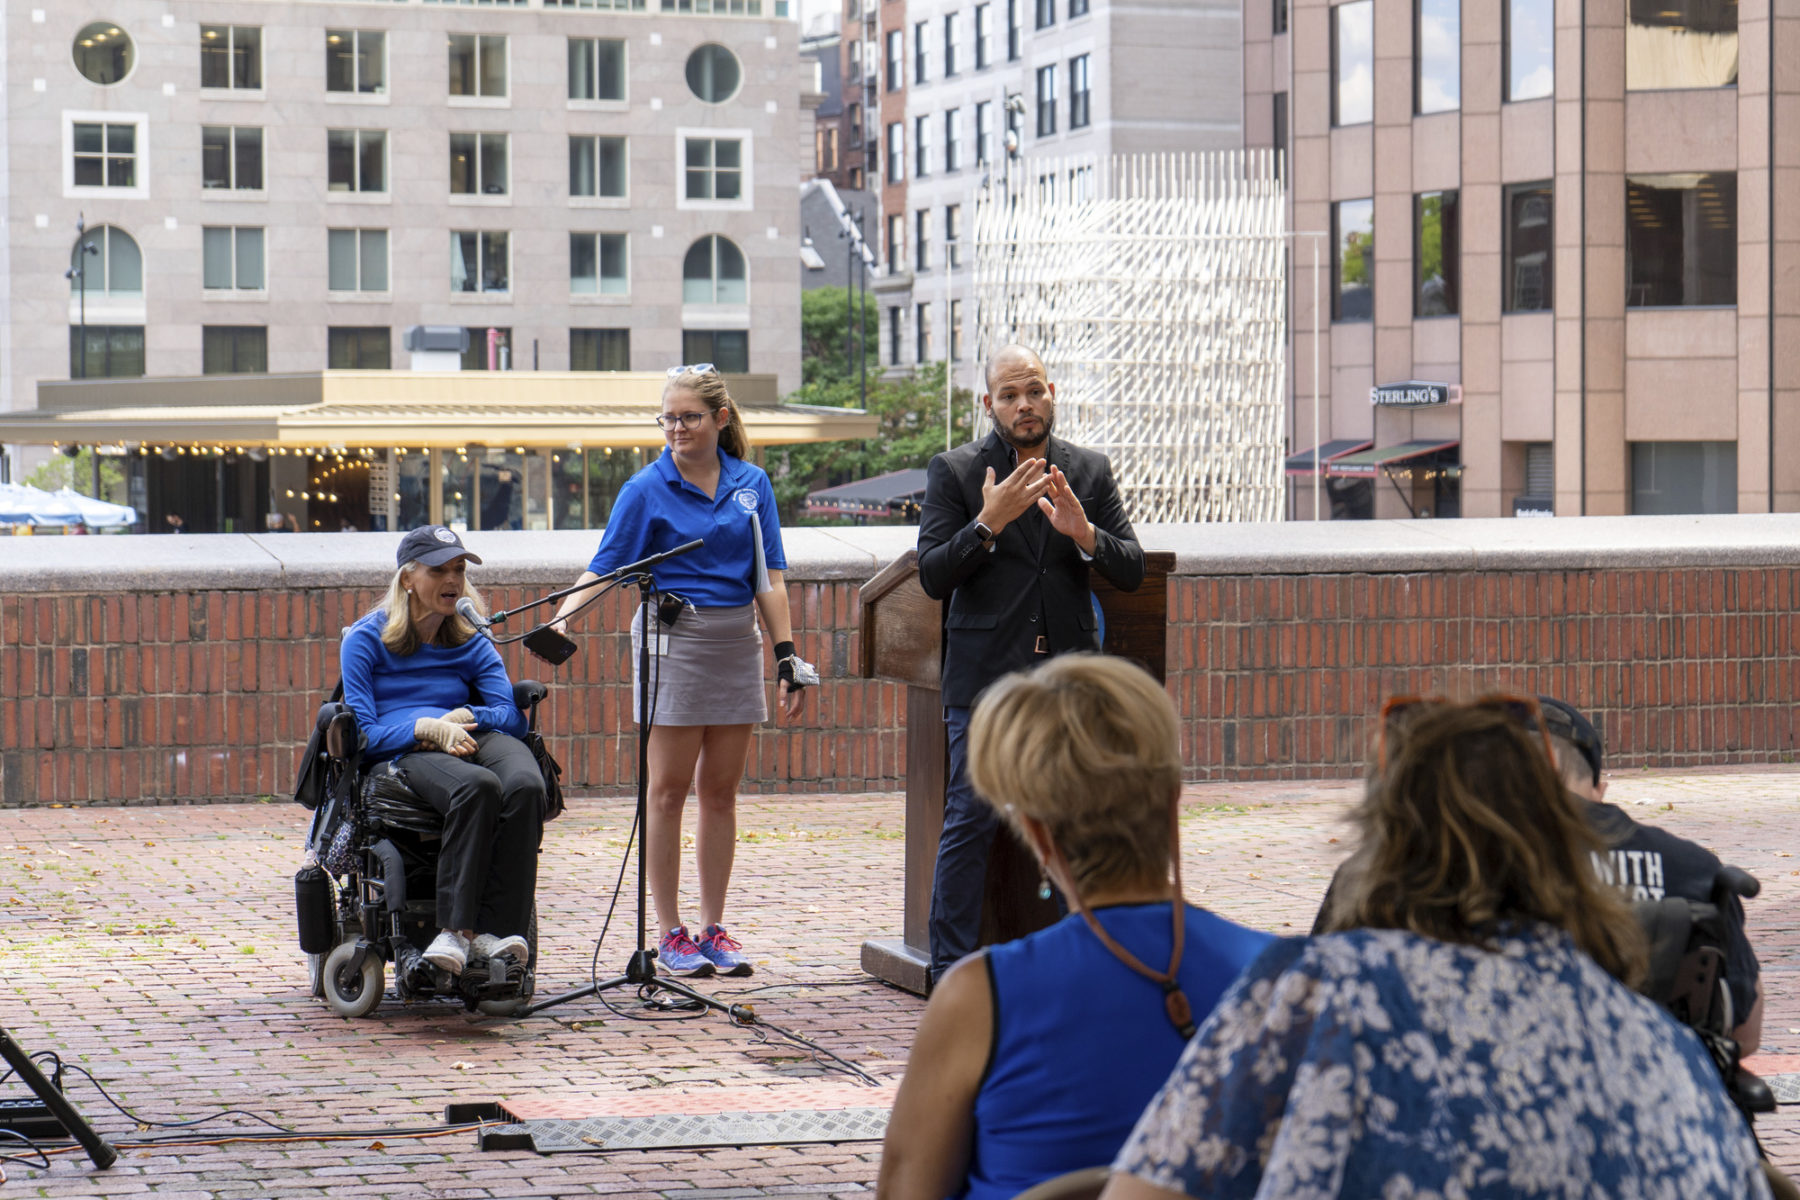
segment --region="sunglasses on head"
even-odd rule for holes
[[[1378,744],[1378,766],[1384,770],[1387,764],[1390,733],[1402,729],[1424,707],[1467,707],[1493,710],[1501,713],[1529,732],[1536,732],[1542,741],[1547,760],[1554,765],[1556,760],[1544,718],[1544,710],[1534,696],[1495,693],[1469,701],[1458,701],[1442,696],[1429,697],[1402,695],[1392,696],[1382,705],[1380,740]]]
[[[716,373],[716,366],[711,363],[700,363],[677,366],[669,368],[666,373],[668,378],[673,379],[687,373],[703,374]]]

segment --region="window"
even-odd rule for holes
[[[703,331],[683,330],[683,362],[712,362],[721,373],[746,373],[750,370],[748,347],[748,332],[741,330],[711,330]]]
[[[1006,113],[1006,122],[1007,136],[1003,141],[1002,149],[1010,157],[1017,156],[1022,143],[1022,129],[1023,111],[1010,109]]]
[[[449,96],[457,97],[505,98],[508,90],[507,38],[499,35],[450,34],[448,43]]]
[[[137,186],[137,126],[130,123],[99,123],[75,122],[72,127],[73,165],[73,185],[77,187],[133,188]]]
[[[959,13],[952,12],[944,16],[944,62],[943,73],[945,77],[955,76],[959,71],[960,31]]]
[[[991,3],[977,4],[974,10],[974,41],[975,69],[982,69],[988,66],[991,60],[992,18]]]
[[[930,305],[921,303],[915,306],[915,361],[922,364],[930,361],[932,357],[930,312]]]
[[[1069,126],[1071,130],[1087,127],[1090,123],[1091,115],[1090,104],[1091,98],[1090,55],[1083,54],[1070,60],[1069,66],[1070,86],[1069,115]]]
[[[1009,61],[1017,61],[1021,55],[1021,36],[1022,24],[1020,6],[1024,0],[1006,0],[1007,30],[1007,57]]]
[[[944,238],[946,262],[947,267],[954,269],[960,267],[960,205],[945,206],[944,219]]]
[[[570,233],[570,294],[626,295],[629,291],[627,260],[627,236],[621,233]]]
[[[978,102],[975,109],[975,161],[978,166],[988,165],[992,160],[992,101]]]
[[[1040,138],[1056,133],[1056,67],[1052,65],[1039,68],[1036,73],[1037,119],[1036,133]]]
[[[1737,442],[1635,442],[1630,444],[1631,458],[1632,514],[1637,515],[1737,513]]]
[[[815,174],[826,174],[836,172],[839,166],[839,130],[837,126],[818,126],[815,131]]]
[[[1554,84],[1554,0],[1505,0],[1502,11],[1505,97],[1506,101],[1521,101],[1551,96]]]
[[[466,195],[505,195],[508,191],[508,135],[501,133],[453,133],[449,135],[450,193]]]
[[[1629,307],[1732,305],[1737,303],[1737,181],[1735,173],[1626,176],[1627,303]]]
[[[1415,0],[1414,41],[1414,111],[1420,115],[1456,110],[1460,105],[1460,0]]]
[[[326,84],[328,92],[377,95],[386,93],[385,70],[385,32],[357,30],[327,30],[326,35]]]
[[[927,22],[916,22],[913,28],[914,52],[914,83],[921,85],[929,81],[929,46]]]
[[[904,214],[894,213],[887,216],[887,237],[886,254],[890,275],[901,273],[905,259]]]
[[[1271,30],[1273,35],[1279,35],[1288,32],[1289,16],[1289,0],[1273,0],[1272,7],[1272,21]]]
[[[1272,145],[1277,153],[1275,165],[1278,180],[1286,178],[1286,153],[1288,142],[1288,93],[1283,91],[1272,94]]]
[[[201,25],[201,88],[258,90],[262,88],[261,28],[253,26]]]
[[[1332,123],[1337,126],[1361,124],[1372,121],[1373,85],[1372,0],[1353,0],[1332,8]]]
[[[381,229],[330,229],[328,233],[328,289],[337,292],[385,292],[389,291],[388,232]]]
[[[1071,204],[1083,204],[1093,198],[1093,191],[1095,168],[1091,165],[1070,169],[1068,179],[1068,199]]]
[[[203,187],[210,189],[260,190],[264,187],[262,157],[263,129],[252,127],[202,126],[202,147]]]
[[[902,122],[892,122],[887,127],[887,183],[897,183],[905,181],[904,126]]]
[[[573,197],[625,198],[627,194],[627,139],[623,137],[572,135],[569,139],[569,194]]]
[[[683,304],[724,304],[741,305],[747,303],[747,277],[745,260],[742,251],[730,239],[717,235],[709,235],[694,242],[685,255],[683,268]],[[688,358],[689,362],[707,360]]]
[[[1738,0],[1629,0],[1626,33],[1626,90],[1712,88],[1735,85],[1738,79]]]
[[[1553,309],[1553,193],[1551,183],[1545,182],[1503,188],[1504,245],[1503,250],[1503,312],[1546,311]]]
[[[903,32],[899,30],[891,30],[886,33],[886,90],[891,92],[900,90],[904,85]]]
[[[141,250],[133,238],[123,230],[110,226],[101,226],[89,230],[71,246],[71,266],[82,273],[71,277],[71,296],[85,288],[86,294],[141,298],[143,291],[143,270]],[[81,249],[84,243],[92,248],[84,257]]]
[[[625,88],[626,54],[624,41],[620,39],[586,38],[570,37],[567,43],[568,99],[580,101],[623,101],[626,96]]]
[[[931,234],[931,210],[923,208],[915,211],[915,269],[921,272],[929,270],[931,266],[930,244]]]
[[[265,264],[265,235],[262,227],[203,227],[203,288],[210,291],[223,290],[260,291],[266,287]]]
[[[203,375],[267,373],[267,328],[262,326],[203,326]]]
[[[1040,30],[1053,26],[1056,20],[1055,0],[1036,0],[1036,14],[1035,27]]]
[[[888,311],[888,331],[889,335],[888,358],[889,365],[898,365],[901,360],[901,348],[903,343],[902,310],[899,306],[889,306]]]
[[[743,199],[743,143],[737,139],[687,138],[685,155],[685,198],[691,200],[716,201],[737,201]]]
[[[501,232],[452,231],[451,236],[451,291],[462,293],[504,293],[509,291],[509,234]]]
[[[1333,287],[1332,320],[1337,321],[1367,321],[1372,319],[1373,281],[1373,201],[1368,199],[1337,202],[1333,207]]]
[[[144,326],[107,326],[91,324],[85,326],[86,340],[83,346],[81,326],[70,326],[70,373],[72,378],[103,378],[142,377],[145,371]]]
[[[122,82],[130,73],[136,57],[132,40],[120,27],[108,21],[89,23],[77,33],[72,45],[73,61],[79,72],[92,83],[107,86]]]
[[[930,174],[929,153],[930,118],[923,116],[915,118],[915,178],[925,178]]]
[[[328,369],[391,369],[391,330],[386,326],[354,327],[329,327],[328,332]]]
[[[484,327],[465,327],[467,346],[461,357],[461,369],[465,371],[480,371],[504,369],[510,365],[511,327],[488,326]],[[490,331],[493,335],[493,359],[490,365]],[[450,497],[446,494],[445,501],[448,509]],[[498,451],[490,451],[493,455],[503,453]],[[486,482],[498,482],[490,477]]]
[[[960,116],[960,109],[953,108],[946,111],[944,118],[945,140],[945,169],[948,172],[961,169]]]
[[[1459,192],[1448,190],[1415,195],[1414,258],[1416,270],[1414,309],[1415,318],[1459,314],[1460,259]]]
[[[863,144],[863,132],[862,105],[852,102],[848,108],[849,141],[852,148]]]
[[[741,78],[741,69],[737,58],[726,46],[709,43],[696,48],[688,58],[685,70],[686,80],[692,93],[704,102],[718,104],[730,100],[737,92]]]
[[[384,131],[364,130],[328,130],[328,184],[330,192],[356,192],[377,193],[386,191],[386,135]]]
[[[570,329],[570,371],[630,371],[630,330],[625,328]]]
[[[949,301],[948,332],[951,361],[961,361],[963,357],[962,303],[961,299],[953,299]]]

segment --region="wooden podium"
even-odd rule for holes
[[[919,586],[915,550],[910,550],[860,588],[861,677],[905,684],[906,778],[904,901],[901,938],[874,938],[864,942],[860,961],[865,972],[921,995],[928,991],[929,942],[928,921],[935,858],[942,824],[948,775],[947,741],[941,698],[944,603],[930,599]],[[1172,552],[1148,552],[1144,582],[1135,593],[1120,593],[1095,572],[1089,576],[1105,617],[1106,651],[1137,661],[1162,682],[1165,678],[1167,635],[1167,577],[1175,565]],[[1055,902],[1037,898],[1040,875],[1030,851],[1004,828],[995,841],[988,865],[980,941],[982,945],[1011,940],[1052,923],[1059,916]]]

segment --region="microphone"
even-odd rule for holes
[[[479,630],[486,630],[492,625],[491,621],[483,617],[478,611],[472,598],[464,595],[457,602],[455,607],[457,614]]]

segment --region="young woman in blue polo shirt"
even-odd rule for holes
[[[700,537],[705,547],[662,563],[653,572],[658,590],[684,602],[672,626],[650,615],[654,723],[649,742],[648,811],[643,846],[660,935],[658,957],[664,969],[678,975],[750,975],[753,968],[721,923],[735,848],[737,789],[746,767],[753,727],[767,718],[757,613],[775,646],[780,707],[787,718],[799,713],[802,697],[783,573],[786,567],[772,487],[764,470],[747,461],[748,441],[722,377],[709,363],[672,370],[658,419],[668,445],[665,453],[626,482],[619,494],[597,551],[578,584],[591,581],[616,568]],[[690,789],[699,801],[697,840],[701,930],[696,940],[680,916],[680,835],[683,809]],[[577,592],[563,602],[556,616],[559,629],[591,593]],[[634,677],[644,617],[638,613],[632,623]]]

